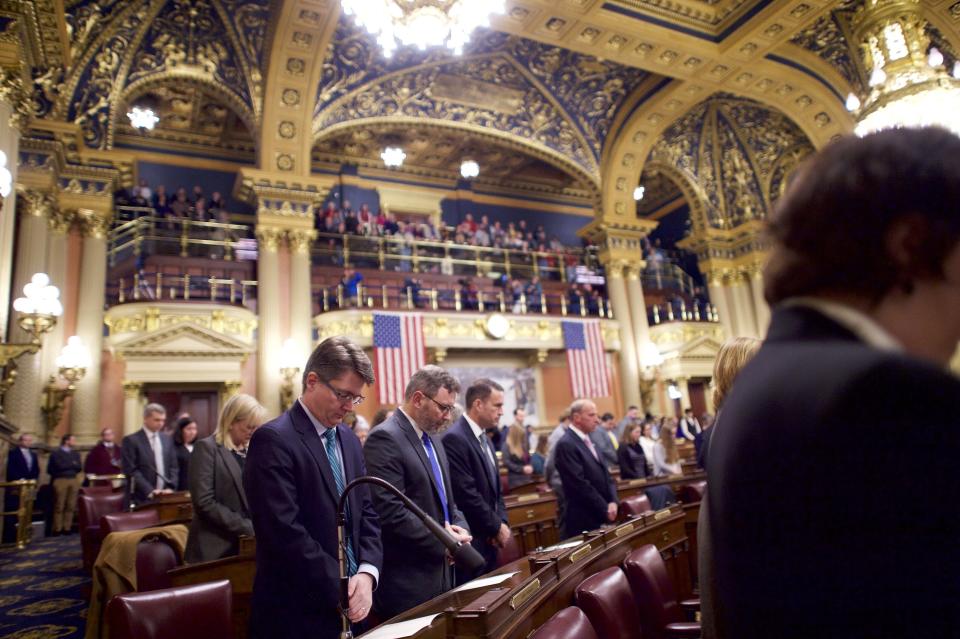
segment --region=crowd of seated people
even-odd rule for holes
[[[229,223],[229,216],[224,198],[220,192],[216,191],[207,196],[202,186],[194,185],[188,194],[187,187],[179,186],[171,196],[164,185],[159,185],[153,190],[145,180],[140,180],[139,184],[130,189],[121,191],[116,194],[115,198],[117,205],[144,208],[153,208],[156,217],[162,217],[171,220],[187,220],[199,222],[212,222]]]

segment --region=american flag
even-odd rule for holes
[[[609,374],[599,320],[585,320],[581,321],[562,321],[562,327],[564,344],[566,351],[572,390],[574,398],[591,398],[606,397],[610,395]]]
[[[402,402],[406,386],[411,376],[425,365],[424,343],[421,313],[392,314],[374,313],[373,345],[377,368],[376,373],[378,393],[381,403],[390,404],[398,404]]]

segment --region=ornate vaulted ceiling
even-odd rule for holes
[[[262,170],[307,176],[314,164],[311,155],[341,149],[361,163],[371,161],[373,142],[357,147],[356,135],[409,131],[418,140],[429,132],[457,151],[413,154],[418,170],[436,172],[474,142],[487,141],[493,154],[512,152],[519,164],[511,174],[486,173],[484,179],[501,180],[529,174],[531,188],[592,189],[598,212],[614,225],[636,219],[632,192],[647,161],[691,173],[704,193],[703,223],[722,228],[738,222],[738,215],[764,215],[777,193],[777,164],[765,164],[745,136],[752,117],[758,127],[775,127],[793,142],[815,148],[852,129],[852,119],[842,105],[848,91],[863,91],[866,73],[850,40],[850,21],[865,0],[508,0],[506,14],[495,18],[489,30],[478,32],[463,57],[401,49],[389,62],[380,56],[370,38],[340,17],[339,0],[11,0],[0,0],[0,91],[9,96],[30,95],[20,116],[79,123],[86,146],[103,150],[138,142],[122,120],[129,103],[142,95],[155,95],[166,108],[156,139],[170,151],[192,146],[195,154],[255,161]],[[931,38],[952,64],[960,43],[960,0],[922,0]],[[738,184],[739,200],[710,188],[710,179],[725,180],[724,162],[756,171]],[[668,154],[708,133],[718,141],[713,161],[703,162],[703,145],[684,161]]]

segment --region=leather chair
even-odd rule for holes
[[[141,510],[143,511],[113,513],[103,516],[100,521],[100,527],[103,532],[104,537],[113,532],[117,532],[143,529],[160,525],[159,511],[155,510]]]
[[[499,567],[521,558],[523,554],[520,541],[517,535],[511,535],[506,545],[502,548],[498,549],[497,560],[497,566]]]
[[[571,606],[561,610],[550,618],[546,623],[529,635],[528,639],[600,639],[586,615],[579,608]]]
[[[158,535],[148,535],[138,543],[136,560],[137,592],[143,592],[170,588],[173,584],[167,572],[183,564],[182,556],[163,538]]]
[[[684,503],[694,503],[699,502],[702,500],[706,490],[707,482],[705,481],[699,481],[683,486],[680,492],[680,500]]]
[[[91,485],[89,486],[83,486],[79,488],[78,493],[80,495],[111,494],[115,492],[112,486],[108,485]]]
[[[172,637],[179,639],[234,639],[232,612],[232,589],[229,581],[222,580],[210,583],[145,592],[131,593],[115,596],[107,606],[106,615],[109,626],[109,639],[161,639]]]
[[[123,507],[124,497],[122,493],[95,493],[78,495],[78,520],[84,569],[89,572],[92,568],[98,554],[105,534],[100,529],[101,517],[107,514],[121,512]]]
[[[700,636],[700,623],[683,621],[682,608],[699,608],[699,600],[691,600],[679,604],[665,564],[656,546],[648,544],[633,551],[625,558],[623,565],[634,597],[635,605],[638,611],[643,634],[646,639],[658,639],[678,637],[686,637],[695,638]]]
[[[626,576],[619,566],[613,566],[583,580],[576,588],[575,597],[576,604],[586,615],[598,636],[608,639],[641,639],[641,627],[633,594]]]
[[[623,521],[631,517],[634,517],[653,510],[649,500],[645,494],[640,493],[632,495],[622,500],[619,505],[618,514],[619,519]]]

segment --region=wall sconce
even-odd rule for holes
[[[288,338],[284,343],[282,347],[280,358],[281,365],[280,370],[283,380],[280,391],[281,408],[286,411],[292,406],[294,399],[294,381],[300,370],[301,352],[296,341],[292,338]]]
[[[43,392],[41,407],[45,415],[48,435],[54,430],[61,419],[66,399],[73,396],[76,388],[75,384],[83,378],[91,365],[91,355],[78,336],[71,336],[58,357],[56,361],[59,376],[67,382],[67,386],[63,388],[58,385],[54,376],[51,376]]]
[[[6,372],[0,383],[0,400],[14,383],[17,373],[15,360],[26,353],[36,353],[40,348],[42,335],[52,330],[63,311],[57,287],[50,285],[49,277],[44,273],[36,273],[23,288],[24,296],[16,299],[13,305],[14,310],[20,315],[18,323],[21,328],[33,336],[29,343],[0,343],[0,368],[4,368]]]

